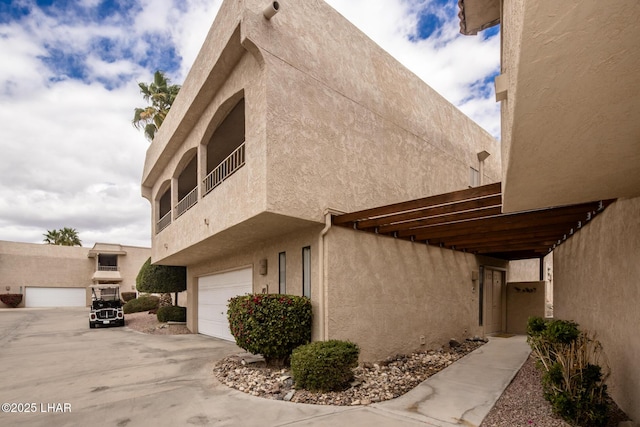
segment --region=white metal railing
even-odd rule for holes
[[[98,265],[98,271],[118,271],[118,267],[116,266],[102,265]]]
[[[156,230],[156,234],[158,233],[171,224],[171,211],[168,211],[157,223]]]
[[[220,184],[237,170],[245,164],[245,144],[243,143],[235,150],[207,175],[203,182],[203,197]]]
[[[175,208],[176,210],[176,218],[180,216],[190,208],[197,203],[198,199],[197,186],[196,186],[184,197],[179,201]]]

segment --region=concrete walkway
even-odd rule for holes
[[[350,410],[286,424],[290,426],[303,426],[326,427],[343,425],[369,427],[398,426],[416,426],[421,425],[446,427],[463,425],[467,427],[478,426],[486,416],[528,357],[530,349],[524,336],[515,336],[508,338],[493,338],[485,345],[428,379],[412,391],[396,399]]]

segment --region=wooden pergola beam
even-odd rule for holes
[[[424,198],[411,201],[398,203],[376,208],[340,215],[334,218],[334,225],[343,225],[361,220],[370,219],[381,216],[395,214],[401,212],[408,211],[441,205],[494,195],[499,195],[501,192],[501,182],[487,185]]]

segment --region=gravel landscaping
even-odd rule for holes
[[[151,314],[145,311],[145,312],[130,313],[125,315],[125,326],[136,331],[148,334],[163,335],[168,335],[191,334],[185,325],[162,323],[157,320],[156,314]]]
[[[480,346],[482,342],[466,341],[459,346],[436,351],[421,352],[389,359],[379,364],[366,364],[355,369],[355,380],[348,389],[340,392],[318,393],[295,389],[289,370],[268,369],[261,358],[246,354],[228,357],[216,363],[214,373],[220,382],[237,390],[259,397],[295,402],[328,405],[365,405],[395,398],[411,390],[427,378],[445,368]],[[572,427],[567,422],[553,415],[550,404],[544,399],[541,384],[541,372],[536,368],[534,358],[530,356],[479,427]],[[171,325],[159,322],[155,314],[141,312],[126,315],[126,327],[143,333],[161,335],[191,334],[185,325]],[[613,403],[608,427],[615,427],[629,418]]]
[[[267,368],[264,362],[248,354],[228,357],[217,363],[214,369],[214,374],[223,384],[249,394],[269,399],[288,400],[292,402],[328,405],[364,405],[392,399],[408,392],[430,376],[445,368],[485,343],[467,341],[457,346],[441,350],[415,353],[407,356],[400,356],[375,364],[366,364],[355,369],[355,379],[347,390],[336,392],[316,393],[303,390],[296,390],[288,370]]]
[[[571,427],[568,423],[560,418],[553,415],[550,403],[544,399],[541,381],[542,373],[535,366],[535,359],[530,356],[513,380],[498,400],[483,422],[480,427]],[[622,411],[612,402],[612,409],[607,427],[617,427],[620,422],[628,419]]]

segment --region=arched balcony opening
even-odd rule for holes
[[[170,225],[172,220],[171,211],[171,188],[170,181],[166,181],[161,187],[160,196],[156,202],[156,233],[158,233],[169,225]]]
[[[215,130],[206,147],[206,176],[203,181],[203,196],[207,194],[244,165],[245,161],[245,103],[244,98],[241,98],[230,111]],[[233,98],[226,102],[233,102]],[[222,111],[225,105],[221,106]]]
[[[175,208],[175,216],[177,218],[197,203],[198,199],[197,170],[198,163],[197,160],[196,149],[191,149],[184,157],[185,160],[192,156],[188,162],[177,177],[177,194],[178,202]]]

